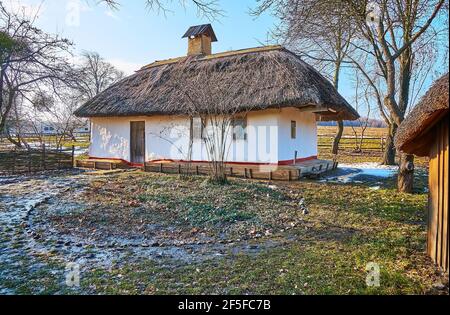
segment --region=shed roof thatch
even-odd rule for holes
[[[269,46],[257,48],[193,57],[183,57],[156,62],[144,67],[132,75],[113,85],[80,107],[75,113],[78,117],[139,116],[188,114],[186,105],[180,96],[180,87],[198,85],[196,80],[200,77],[211,86],[232,87],[213,96],[222,101],[225,97],[231,100],[230,105],[243,111],[287,107],[308,107],[320,113],[320,120],[355,120],[360,116],[327,80],[312,67],[304,62],[296,55],[280,46]],[[240,85],[243,77],[247,79]]]
[[[449,108],[449,74],[447,73],[435,82],[430,89],[402,123],[399,128],[396,135],[395,142],[397,149],[404,152],[421,156],[425,156],[429,153],[427,147],[433,144],[428,141],[419,141],[419,138],[423,136],[443,117],[448,114]]]

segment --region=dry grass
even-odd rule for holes
[[[197,187],[187,195],[182,187],[178,193],[172,191],[168,199],[153,201],[174,208],[174,201],[188,212],[194,197],[199,208],[221,207],[224,203],[233,207],[218,215],[223,217],[221,224],[228,227],[257,218],[263,219],[267,212],[276,217],[288,210],[292,219],[298,223],[288,230],[264,237],[268,239],[286,239],[285,243],[254,256],[243,253],[227,253],[223,259],[168,268],[149,261],[144,261],[107,272],[98,270],[85,276],[84,287],[95,286],[98,292],[113,294],[122,293],[179,294],[419,294],[432,293],[432,284],[441,279],[425,254],[425,206],[428,198],[424,193],[409,195],[396,193],[393,180],[385,183],[385,188],[375,192],[365,185],[322,184],[313,182],[279,183],[276,193],[282,199],[271,197],[272,203],[264,204],[264,194],[247,194],[246,191],[267,191],[265,183],[256,183],[240,180],[233,180],[233,185],[223,187],[220,197],[206,198],[215,187],[201,186],[201,180],[195,180],[188,185]],[[381,287],[366,287],[366,264],[373,261],[381,266]],[[297,201],[304,197],[311,212],[307,216],[285,208],[285,200]],[[181,187],[185,185],[177,176],[142,174],[147,182],[169,181]],[[234,217],[232,221],[227,220],[229,214],[248,210],[248,204],[256,205],[259,210],[250,217]],[[158,191],[158,186],[149,185],[146,192],[153,196],[152,190]],[[137,192],[132,195],[138,201],[141,194]],[[208,220],[192,225],[205,224]],[[235,203],[242,198],[243,203]],[[119,279],[113,275],[122,275]]]
[[[387,128],[368,128],[365,132],[365,138],[362,144],[362,152],[355,152],[355,135],[351,127],[345,127],[343,137],[340,144],[340,149],[338,157],[338,161],[341,163],[348,163],[381,162],[383,157],[383,153],[381,145],[381,138],[386,136],[388,132]],[[337,127],[319,126],[318,131],[319,158],[327,160],[334,159],[331,150],[334,136],[337,131]],[[417,157],[415,160],[416,166],[424,168],[428,167],[428,158],[421,158]],[[361,128],[354,127],[359,137],[361,134]]]

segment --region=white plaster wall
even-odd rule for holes
[[[303,112],[293,109],[284,109],[282,110],[270,110],[250,112],[247,116],[247,141],[243,140],[233,141],[231,128],[227,142],[229,146],[226,160],[231,162],[276,163],[280,161],[293,159],[295,150],[298,150],[298,158],[307,157],[317,155],[317,131],[315,115],[311,113]],[[130,121],[146,121],[146,161],[163,159],[182,160],[188,160],[190,122],[187,117],[167,116],[151,116],[153,117],[97,118],[92,118],[92,143],[89,153],[91,157],[123,159],[130,162]],[[201,139],[194,140],[192,160],[203,161],[209,160],[205,145]],[[297,139],[290,139],[290,120],[297,120]]]
[[[154,116],[146,118],[146,161],[163,159],[186,160],[188,157],[190,123],[189,119],[185,117],[169,116]]]
[[[129,142],[130,134],[130,119],[109,117],[107,118],[92,118],[91,121],[92,126],[91,135],[91,145],[89,149],[89,154],[91,157],[102,158],[110,158],[121,159],[129,161],[130,157],[130,146]]]
[[[279,138],[278,142],[279,154],[279,161],[293,160],[295,157],[295,151],[297,151],[297,159],[306,158],[318,155],[317,144],[317,124],[315,114],[311,112],[303,112],[294,108],[283,108],[279,115]],[[297,121],[297,135],[296,139],[291,139],[291,121]]]
[[[235,141],[235,146],[234,153],[236,157],[233,161],[239,161],[242,156],[238,153],[243,151],[237,149],[244,147],[245,149],[245,157],[247,162],[268,163],[278,163],[278,116],[279,110],[266,110],[264,111],[260,111],[250,112],[247,116],[247,131],[248,141]]]

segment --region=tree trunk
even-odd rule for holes
[[[389,131],[386,142],[385,150],[383,158],[383,165],[395,165],[396,149],[395,150],[394,139],[398,126],[394,123],[389,124]]]
[[[334,139],[332,150],[333,155],[337,155],[339,151],[339,144],[343,134],[344,129],[344,125],[342,120],[340,120],[336,123],[338,123],[338,131]]]
[[[406,193],[413,193],[414,167],[414,156],[407,154],[401,154],[400,160],[400,164],[398,176],[398,191]]]

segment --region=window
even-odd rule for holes
[[[232,123],[233,133],[233,140],[247,140],[247,135],[246,131],[247,125],[247,121],[246,117],[238,117],[234,119],[233,119]]]
[[[192,127],[191,125],[192,135],[193,139],[202,139],[203,137],[203,127],[202,118],[198,117],[196,117],[191,120]]]
[[[297,126],[296,121],[291,121],[291,139],[296,139],[297,137]]]

